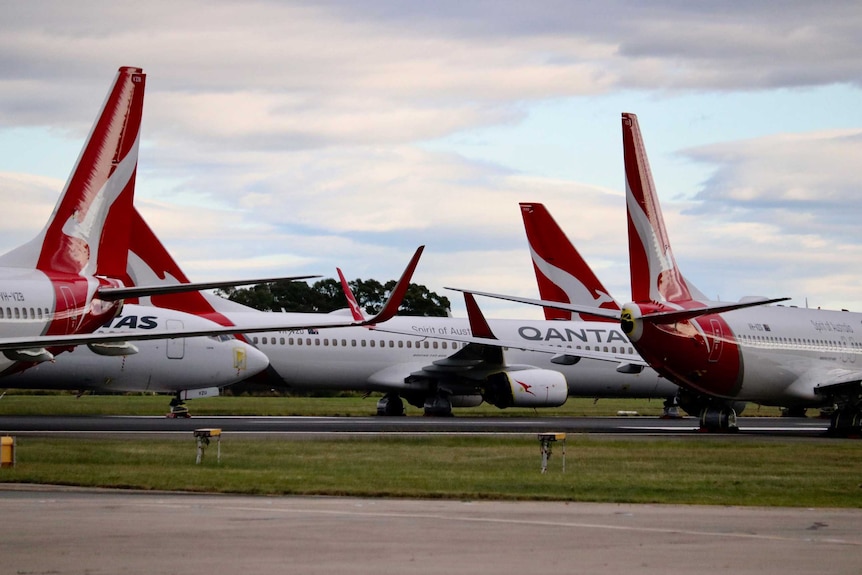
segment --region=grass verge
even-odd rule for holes
[[[201,465],[195,465],[195,440],[93,440],[29,437],[18,438],[16,467],[0,469],[0,481],[126,488],[257,494],[335,495],[478,499],[523,499],[633,503],[827,507],[862,507],[862,452],[855,441],[825,440],[786,442],[708,438],[631,440],[570,435],[567,444],[566,472],[562,474],[560,445],[555,446],[548,473],[541,475],[538,442],[535,437],[389,437],[299,441],[235,439],[227,435],[223,438],[221,463],[216,462],[216,444],[209,446]]]

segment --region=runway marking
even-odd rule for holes
[[[541,527],[621,531],[670,535],[686,535],[700,537],[786,542],[795,542],[862,547],[862,541],[827,538],[820,539],[809,536],[801,537],[794,537],[737,532],[706,531],[670,528],[646,527],[560,521],[528,520],[454,516],[429,513],[385,512],[346,510],[322,510],[303,508],[290,508],[243,506],[214,506],[225,511],[264,512],[276,512],[286,514],[303,514],[398,519],[421,519],[458,522],[515,525],[529,527]],[[132,503],[133,506],[162,508],[199,508],[199,505],[185,504],[181,505],[156,502],[152,503]]]

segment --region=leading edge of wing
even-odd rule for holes
[[[197,282],[143,286],[136,286],[109,288],[101,288],[98,293],[99,298],[105,301],[113,301],[130,298],[172,294],[245,285],[269,283],[285,281],[297,281],[322,277],[318,275],[304,275],[273,278],[268,278],[241,280],[232,280],[213,282]]]

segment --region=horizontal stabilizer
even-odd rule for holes
[[[766,305],[789,300],[792,298],[784,297],[785,298],[763,299],[763,300],[740,302],[722,305],[707,306],[690,309],[656,312],[643,315],[642,320],[657,324],[670,324],[691,319],[705,315],[717,314],[740,309]]]
[[[445,287],[445,289],[487,297],[531,305],[570,311],[603,318],[620,320],[620,311],[609,309],[551,301],[520,297],[451,287]]]

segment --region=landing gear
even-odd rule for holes
[[[377,416],[404,416],[405,412],[403,403],[399,395],[395,393],[386,393],[377,403]]]
[[[671,398],[667,398],[664,402],[663,412],[660,419],[681,419],[682,415],[680,414],[678,402],[676,397]]]
[[[781,417],[804,418],[806,414],[807,409],[804,407],[786,407],[781,409]]]
[[[191,417],[184,400],[181,399],[180,392],[177,393],[170,403],[170,411],[166,417],[169,418],[187,418]]]
[[[862,409],[858,406],[851,405],[839,408],[834,411],[830,420],[829,435],[840,437],[857,437],[862,435]]]
[[[707,432],[738,432],[739,430],[737,423],[736,411],[732,408],[728,407],[707,407],[702,410],[700,417],[700,431]]]
[[[862,385],[854,383],[839,388],[833,398],[834,409],[831,414],[828,434],[832,436],[857,438],[862,437]]]
[[[440,395],[426,397],[423,408],[424,408],[424,416],[443,417],[452,417],[452,405],[448,396]]]

